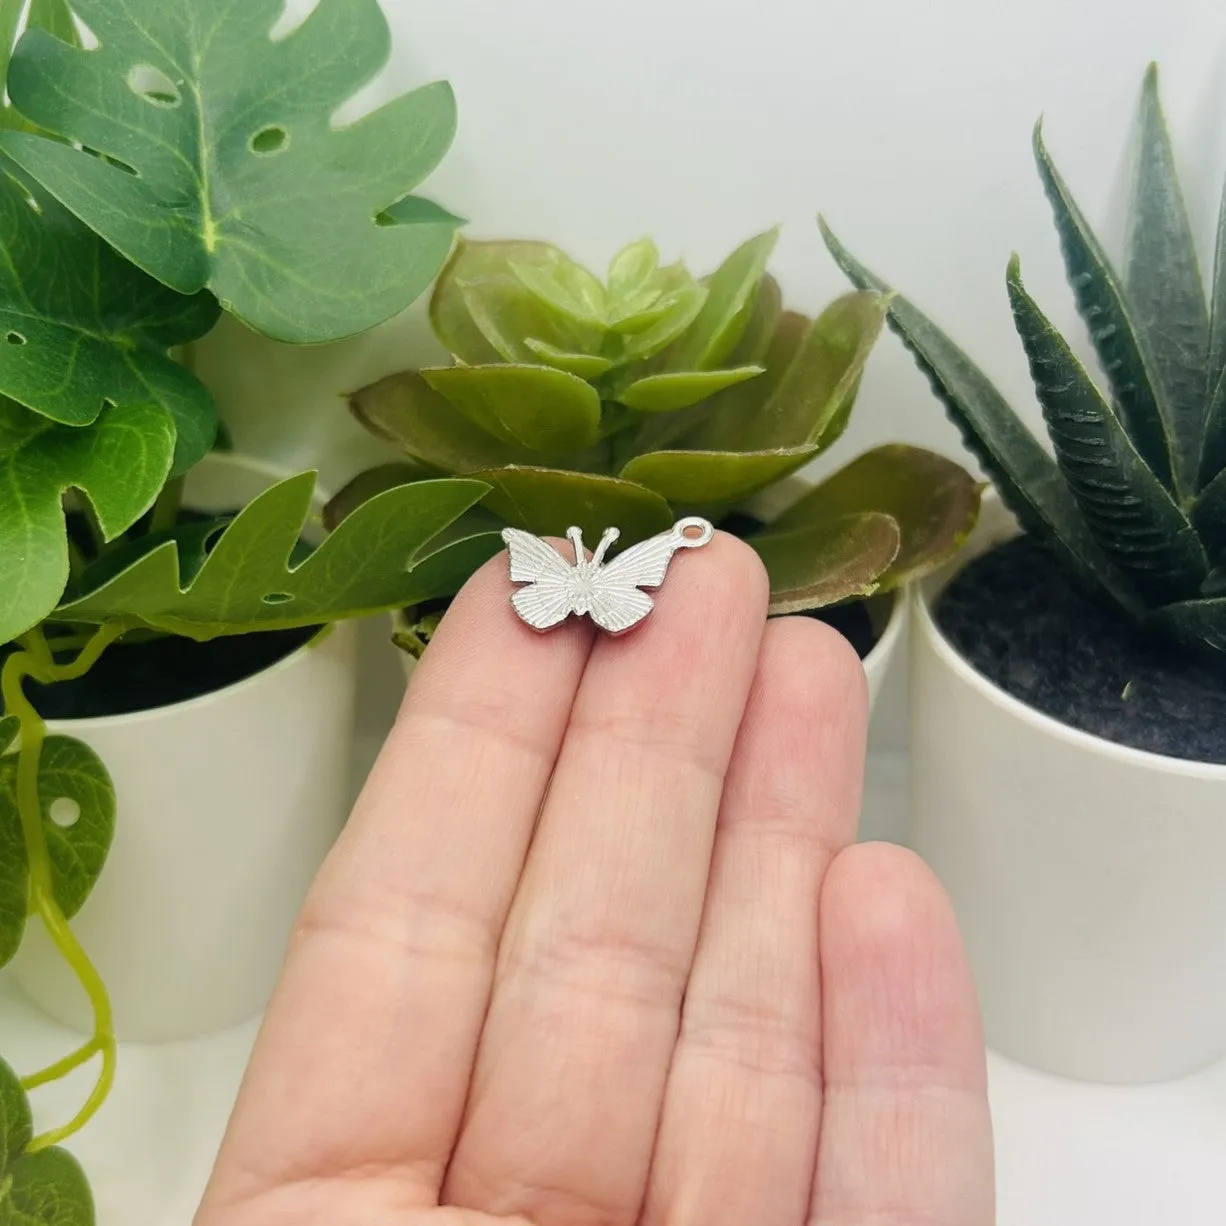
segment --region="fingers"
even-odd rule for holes
[[[820,913],[825,1095],[812,1215],[813,1226],[897,1226],[917,1222],[954,1226],[990,1226],[994,1220],[991,1133],[986,1093],[985,1053],[972,981],[948,900],[929,870],[912,853],[884,844],[865,844],[846,849],[831,866],[823,890]]]
[[[866,683],[859,660],[841,635],[811,619],[789,618],[770,623],[727,780],[719,822],[705,914],[667,1091],[642,1226],[800,1226],[808,1211],[821,1106],[818,905],[823,876],[833,856],[854,838],[859,809],[867,711]]]
[[[747,546],[720,533],[705,550],[678,555],[651,618],[629,638],[600,640],[592,652],[506,933],[464,1126],[444,1191],[444,1202],[497,1214],[522,1214],[540,1226],[632,1226],[640,1212],[664,1086],[702,912],[712,842],[725,773],[755,668],[767,608],[767,584],[761,564]]]
[[[434,1204],[459,1124],[493,974],[498,941],[590,648],[591,627],[575,621],[543,637],[521,625],[509,605],[505,556],[484,566],[458,596],[413,677],[407,700],[339,843],[316,880],[253,1057],[201,1221],[211,1204],[257,1197],[268,1187],[292,1196],[295,1183],[311,1180],[312,1207],[322,1221],[320,1186],[332,1179],[376,1194],[392,1186],[396,1205]],[[266,1204],[260,1222],[278,1220]]]

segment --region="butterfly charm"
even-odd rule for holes
[[[574,547],[575,561],[571,563],[546,541],[521,529],[505,528],[501,534],[508,547],[511,581],[526,585],[513,593],[510,600],[520,619],[537,631],[549,630],[571,615],[588,616],[607,633],[620,635],[642,621],[654,608],[652,598],[639,589],[660,587],[675,551],[707,545],[715,533],[709,521],[695,516],[679,520],[672,529],[626,549],[607,564],[603,556],[620,535],[618,528],[606,528],[591,559],[587,560],[580,528],[570,527],[566,534]]]

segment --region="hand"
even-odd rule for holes
[[[949,904],[933,878],[911,853],[886,845],[852,845],[860,803],[867,705],[862,668],[838,634],[809,618],[766,620],[767,583],[754,553],[720,533],[708,548],[678,556],[648,621],[622,639],[595,638],[585,619],[538,637],[509,608],[505,558],[494,559],[460,593],[415,674],[399,718],[348,825],[308,898],[196,1226],[489,1226],[498,1221],[566,1226],[986,1226],[993,1221],[992,1159],[983,1045],[973,990]]]

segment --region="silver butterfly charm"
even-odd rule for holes
[[[606,528],[591,559],[586,559],[581,530],[573,526],[565,533],[574,546],[575,560],[573,564],[543,539],[520,529],[506,528],[501,534],[508,547],[511,581],[526,585],[512,594],[511,602],[522,621],[540,632],[562,623],[569,615],[588,616],[605,631],[616,636],[640,623],[654,608],[652,598],[639,589],[660,587],[675,551],[707,545],[715,533],[712,524],[698,516],[679,519],[672,529],[624,550],[610,562],[604,562],[605,553],[620,535],[618,528]]]

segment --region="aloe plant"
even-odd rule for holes
[[[1027,532],[1048,543],[1082,587],[1112,602],[1133,621],[1216,661],[1226,659],[1226,190],[1223,194],[1212,293],[1207,301],[1159,95],[1157,67],[1149,66],[1139,106],[1127,249],[1122,274],[1115,270],[1056,168],[1037,125],[1033,143],[1039,174],[1052,209],[1071,288],[1109,386],[1105,395],[1023,285],[1017,254],[1009,262],[1006,281],[1014,322],[1026,355],[1054,454],[1045,450],[979,368],[919,309],[900,295],[891,299],[889,322],[915,358],[1007,506]],[[826,245],[856,286],[885,290],[884,283],[854,258],[823,222]]]
[[[812,492],[780,490],[781,483],[834,444],[847,425],[867,358],[882,328],[889,296],[867,291],[843,295],[814,319],[783,308],[780,287],[765,270],[778,235],[774,229],[743,242],[710,276],[695,280],[682,263],[662,265],[655,243],[642,238],[615,254],[603,281],[555,247],[539,241],[461,242],[436,283],[429,308],[433,331],[452,356],[452,364],[396,373],[352,394],[350,409],[369,430],[400,445],[409,458],[361,474],[336,498],[327,515],[336,524],[383,486],[447,474],[474,477],[490,487],[479,508],[449,529],[453,548],[466,548],[474,568],[502,547],[498,532],[504,524],[559,537],[573,524],[594,540],[610,525],[621,529],[623,547],[665,529],[679,516],[698,512],[741,533],[760,552],[771,578],[773,611],[804,611],[889,590],[947,557],[968,532],[978,506],[978,487],[957,465],[920,449],[891,445],[862,456]],[[401,644],[420,651],[424,634],[415,631]]]
[[[217,407],[192,370],[192,347],[226,309],[266,336],[302,343],[336,339],[390,318],[427,288],[450,251],[459,219],[411,192],[447,149],[455,126],[454,100],[443,82],[410,92],[344,128],[331,125],[332,112],[382,68],[391,46],[377,0],[322,0],[294,32],[273,41],[281,0],[225,5],[226,38],[215,38],[198,0],[0,0],[0,72],[9,100],[0,107],[0,862],[0,966],[15,955],[30,922],[42,923],[76,974],[94,1009],[94,1032],[73,1054],[21,1080],[0,1061],[0,1223],[90,1226],[95,1214],[88,1181],[60,1143],[84,1125],[103,1103],[115,1074],[116,1046],[107,991],[69,925],[101,874],[123,804],[100,757],[73,737],[50,736],[26,688],[78,680],[118,641],[169,635],[201,640],[256,631],[316,627],[454,591],[467,572],[467,554],[449,551],[443,531],[488,491],[480,481],[446,478],[386,489],[313,549],[308,546],[314,474],[291,476],[230,516],[200,522],[181,509],[184,479],[219,440]],[[91,1061],[99,1066],[95,1085],[73,1118],[35,1136],[26,1094]],[[67,797],[80,812],[68,828],[51,820],[52,801]],[[82,50],[73,11],[98,38],[97,49]]]

